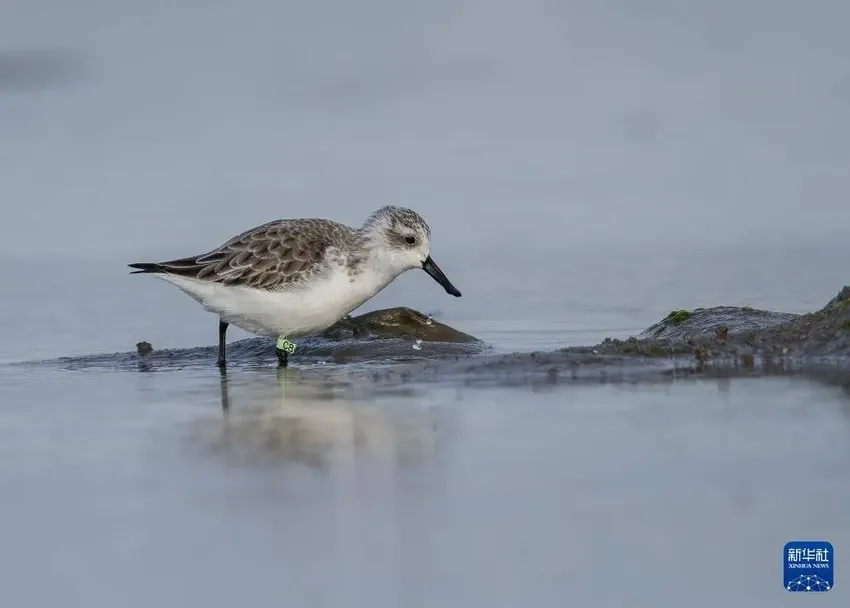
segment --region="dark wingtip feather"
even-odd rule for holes
[[[147,273],[160,272],[162,271],[161,265],[154,263],[130,263],[127,267],[138,269],[138,270],[133,271],[129,274]]]

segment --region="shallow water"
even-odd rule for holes
[[[110,351],[128,351],[139,338],[172,347],[213,344],[215,320],[166,284],[123,277],[124,269],[98,264],[60,266],[52,276],[44,266],[6,263],[1,278],[20,285],[0,305],[9,320],[0,374],[4,397],[0,431],[0,537],[4,595],[16,605],[143,606],[168,598],[167,605],[233,606],[238,601],[320,606],[555,605],[569,598],[585,605],[655,606],[669,593],[696,605],[778,606],[795,602],[782,588],[781,551],[788,539],[828,539],[839,553],[850,541],[846,518],[850,505],[850,395],[839,385],[787,377],[625,382],[586,381],[509,387],[492,379],[444,377],[433,381],[374,382],[359,364],[303,362],[281,373],[261,357],[232,367],[224,381],[203,350],[146,368]],[[617,301],[602,295],[593,266],[576,270],[569,282],[535,298],[497,300],[505,281],[465,281],[466,309],[437,317],[490,341],[495,352],[587,343],[605,336],[635,333],[658,318],[651,281],[666,281],[666,301],[693,301],[705,277],[720,276],[720,262],[700,278],[684,272],[676,284],[645,268],[654,262],[647,256],[634,274]],[[792,275],[777,292],[775,309],[805,311],[832,297],[839,271],[826,264],[819,275]],[[425,276],[413,277],[366,308],[423,300],[438,305],[441,295]],[[469,313],[490,302],[505,323]],[[841,566],[836,588],[823,601],[842,604]],[[577,303],[583,298],[602,302],[595,310]],[[804,291],[819,279],[823,295]],[[71,356],[51,363],[11,363]],[[755,290],[741,281],[738,294]]]
[[[148,340],[156,350],[213,346],[218,322],[173,287],[149,277],[129,276],[125,264],[202,252],[254,225],[279,217],[322,216],[357,225],[376,207],[395,203],[419,210],[432,225],[434,258],[465,296],[451,299],[422,272],[407,273],[363,308],[410,306],[488,342],[495,352],[545,350],[637,334],[673,309],[733,304],[799,313],[819,308],[847,282],[848,150],[847,3],[742,3],[625,2],[561,3],[544,0],[318,3],[247,0],[241,2],[13,1],[0,20],[0,581],[3,606],[133,607],[138,606],[520,606],[791,606],[801,600],[782,590],[781,549],[788,539],[829,539],[838,553],[836,589],[817,601],[845,607],[850,483],[848,394],[838,385],[790,377],[562,382],[510,386],[482,375],[372,383],[363,368],[379,363],[299,360],[283,375],[273,368],[274,355],[233,366],[224,385],[207,351],[195,350],[177,364],[127,365],[136,342]],[[231,327],[231,342],[247,336]]]
[[[850,394],[841,388],[792,378],[744,379],[554,386],[546,390],[415,383],[378,388],[332,372],[323,378],[269,368],[237,369],[222,379],[216,370],[137,372],[71,372],[42,367],[1,368],[5,409],[0,426],[0,533],[4,596],[14,605],[128,606],[171,605],[231,606],[238,602],[320,606],[557,605],[568,599],[582,605],[655,606],[666,597],[687,597],[688,605],[778,606],[800,601],[782,589],[781,554],[785,541],[800,538],[828,538],[839,553],[850,541],[846,518],[850,503]],[[836,590],[822,600],[839,606],[843,593],[840,564]]]

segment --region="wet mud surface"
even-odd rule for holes
[[[395,385],[414,382],[455,381],[465,384],[555,384],[563,382],[636,381],[661,380],[691,376],[711,377],[802,374],[845,385],[850,381],[850,287],[846,286],[820,310],[804,315],[726,306],[691,310],[675,310],[639,335],[625,339],[607,338],[597,345],[569,347],[553,351],[493,354],[484,342],[408,308],[385,309],[342,320],[321,335],[301,341],[289,364],[305,374],[325,374],[332,369],[336,377],[358,378],[374,384]],[[92,368],[122,370],[163,371],[214,366],[216,346],[158,351],[155,346],[140,342],[135,351],[28,362],[19,365],[48,365],[80,370]],[[266,338],[250,338],[228,344],[228,369],[274,365],[274,341]]]

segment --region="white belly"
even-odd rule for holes
[[[206,310],[217,314],[226,322],[258,335],[295,337],[319,332],[327,328],[372,297],[392,281],[396,277],[379,277],[370,273],[365,273],[352,283],[346,272],[336,271],[329,274],[327,278],[312,285],[307,289],[271,291],[238,286],[228,286],[218,283],[168,274],[156,274],[156,276],[173,284],[200,303]]]

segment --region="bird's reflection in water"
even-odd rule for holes
[[[325,374],[316,376],[302,375],[298,369],[287,368],[271,373],[235,375],[222,372],[220,379],[222,417],[220,429],[214,442],[216,450],[256,461],[297,463],[321,469],[363,458],[376,458],[398,464],[425,461],[435,453],[440,411],[412,389],[402,387],[389,394],[378,394]]]

